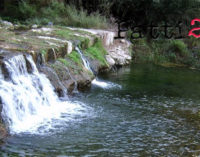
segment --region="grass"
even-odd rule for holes
[[[71,33],[73,32],[67,29],[63,30],[58,29],[60,30],[58,30],[54,33],[60,37],[62,37],[66,39],[70,39],[70,38],[73,34]]]
[[[75,51],[73,51],[68,55],[67,56],[67,57],[79,65],[83,64],[82,63],[80,55]]]
[[[108,65],[106,60],[105,57],[105,56],[107,53],[103,46],[102,41],[99,39],[94,39],[96,40],[93,46],[86,49],[85,51],[85,55],[95,60],[97,60],[103,65]]]
[[[61,58],[56,59],[65,65],[65,66],[69,66],[71,64],[66,60],[67,59]]]
[[[7,13],[5,10],[2,17],[6,20],[18,23],[18,22],[31,25],[34,24],[41,25],[45,25],[52,21],[53,24],[60,25],[77,27],[90,28],[107,28],[107,19],[99,14],[98,12],[88,15],[87,12],[82,9],[78,10],[74,6],[70,5],[66,5],[65,6],[63,2],[53,1],[49,1],[48,4],[42,5],[43,2],[37,1],[39,2],[33,4],[31,0],[22,0],[19,4],[18,6],[12,5],[7,6]],[[12,15],[10,11],[10,10],[12,10]]]
[[[84,43],[87,38],[85,37],[73,35],[77,32],[72,31],[74,30],[70,30],[66,28],[64,29],[59,29],[54,32],[55,35],[59,37],[64,38],[64,39],[74,41],[72,40],[77,41],[77,40],[80,41],[82,43],[83,41]]]

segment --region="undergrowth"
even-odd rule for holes
[[[17,23],[28,24],[30,25],[35,24],[40,25],[53,24],[69,26],[77,27],[90,28],[107,28],[107,19],[103,16],[102,16],[97,12],[89,15],[86,11],[82,9],[78,10],[72,5],[66,5],[62,2],[54,1],[49,1],[48,3],[44,4],[43,5],[43,1],[38,1],[36,4],[34,1],[34,3],[30,0],[23,0],[18,4],[20,5],[12,5],[12,3],[6,7],[8,8],[3,12],[2,17],[6,20],[11,21]]]

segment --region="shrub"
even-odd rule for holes
[[[77,10],[77,8],[72,5],[66,5],[62,2],[54,1],[55,0],[47,1],[45,0],[33,2],[32,0],[21,0],[18,5],[14,4],[12,4],[8,5],[6,10],[4,13],[9,20],[11,21],[15,21],[17,20],[27,24],[46,24],[49,22],[53,22],[54,24],[58,24],[76,27],[93,28],[107,28],[107,19],[99,14],[98,12],[88,15],[87,11],[86,11],[82,9]],[[12,10],[12,15],[10,11],[10,10]]]
[[[190,37],[185,39],[185,43],[187,43],[189,49],[190,48],[191,49],[199,45],[200,44],[199,40],[192,36]]]
[[[31,18],[35,16],[37,12],[36,6],[35,5],[31,5],[30,3],[23,1],[19,4],[19,11],[22,16],[22,17],[26,19],[27,18]]]
[[[181,57],[188,57],[189,55],[189,54],[186,44],[181,40],[172,40],[170,44],[169,50],[170,50],[174,52]]]

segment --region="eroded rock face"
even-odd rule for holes
[[[22,55],[22,53],[17,52],[13,52],[1,49],[0,58],[0,70],[2,74],[2,77],[3,75],[4,79],[8,79],[6,80],[10,79],[10,75],[7,68],[5,64],[5,60],[8,60],[13,57],[18,55]]]
[[[61,82],[57,75],[53,69],[47,66],[41,66],[40,69],[41,72],[45,74],[50,81],[54,88],[56,93],[57,93],[59,97],[64,97],[67,93],[67,92],[64,86]]]
[[[72,78],[71,74],[67,67],[63,64],[58,61],[57,61],[52,65],[51,66],[56,73],[64,88],[67,89],[68,93],[71,93],[75,88],[76,83],[74,79],[75,78]]]
[[[1,144],[6,137],[7,137],[8,133],[6,129],[4,124],[3,123],[1,116],[2,108],[2,103],[0,99],[0,146]]]
[[[80,91],[84,91],[86,89],[91,87],[91,83],[94,77],[89,76],[89,75],[83,72],[82,71],[79,75],[75,75],[75,79],[77,80],[77,89]]]
[[[120,66],[129,64],[131,61],[132,57],[129,49],[131,45],[132,44],[128,41],[124,39],[120,40],[121,39],[114,39],[116,33],[111,31],[102,30],[88,29],[79,29],[73,28],[73,30],[79,30],[86,31],[95,35],[102,39],[103,43],[104,46],[108,53],[109,54],[105,56],[108,63],[111,67],[116,65],[120,65]]]
[[[7,131],[3,124],[0,122],[0,144],[4,142],[3,141],[8,135]]]
[[[7,135],[7,132],[4,125],[3,124],[1,116],[2,108],[2,103],[0,99],[0,144],[1,144]]]
[[[116,64],[114,59],[110,56],[112,55],[106,55],[106,59],[109,65],[114,66]]]
[[[94,43],[94,38],[98,37],[102,39],[104,46],[108,53],[105,57],[107,61],[108,65],[102,65],[98,60],[87,58],[90,63],[92,69],[94,73],[94,75],[86,69],[75,63],[75,68],[71,65],[67,66],[67,64],[61,63],[58,59],[63,59],[73,51],[73,41],[56,36],[55,37],[52,35],[56,34],[55,29],[51,28],[35,28],[26,32],[23,36],[15,35],[15,33],[7,31],[2,35],[0,35],[2,41],[0,41],[0,48],[7,49],[9,51],[2,50],[0,49],[0,71],[5,79],[9,79],[9,74],[4,63],[4,59],[7,59],[16,55],[22,54],[25,55],[24,51],[25,52],[31,54],[40,72],[44,73],[50,81],[59,97],[63,97],[67,94],[72,93],[76,88],[80,91],[84,90],[91,87],[91,82],[99,72],[105,71],[116,65],[125,65],[130,63],[131,59],[131,55],[129,49],[130,43],[125,40],[114,40],[115,33],[103,30],[92,30],[80,29],[91,33],[96,36],[91,36],[87,34],[82,34],[78,33],[75,35],[88,38],[90,41],[90,47]],[[5,127],[2,123],[1,115],[0,116],[0,143],[7,135]],[[28,61],[26,63],[27,69],[29,73],[32,73],[32,68]],[[0,103],[0,113],[1,113],[2,107],[1,100]],[[8,23],[3,24],[8,25],[11,29],[12,25]],[[24,53],[15,52],[17,49]],[[16,42],[18,44],[12,44]],[[2,37],[9,37],[5,38]],[[51,33],[54,32],[54,34]]]
[[[119,66],[130,64],[132,57],[129,49],[131,45],[130,44],[127,40],[115,40],[113,45],[111,45],[108,47],[106,47],[106,49],[108,53],[108,56],[107,54],[106,58],[108,62],[112,67],[113,63],[115,65],[121,65]]]

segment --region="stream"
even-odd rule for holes
[[[65,100],[54,101],[55,105],[53,109],[59,108],[60,103],[63,110],[68,110],[57,117],[55,117],[43,125],[37,125],[37,129],[29,131],[25,129],[15,132],[0,146],[0,156],[5,157],[25,157],[29,156],[40,157],[71,157],[76,156],[91,157],[95,156],[106,157],[115,157],[162,156],[178,157],[181,156],[200,156],[200,71],[182,68],[167,68],[150,64],[134,64],[120,69],[116,72],[111,72],[103,74],[98,79],[105,80],[119,86],[114,86],[111,88],[101,88],[94,84],[90,90],[83,93],[78,93],[66,99],[67,103],[65,105]]]

